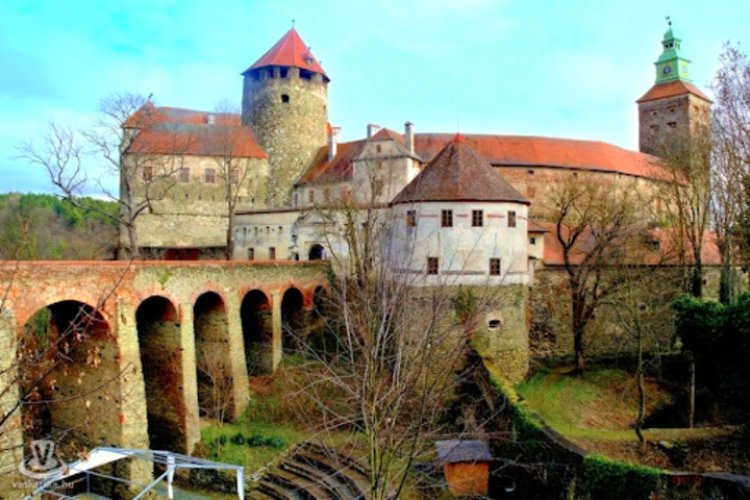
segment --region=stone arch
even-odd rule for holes
[[[230,415],[234,403],[232,395],[232,377],[231,373],[228,331],[228,321],[225,301],[217,292],[209,291],[202,294],[195,300],[193,308],[193,320],[195,340],[196,366],[196,376],[198,393],[199,415],[224,421]]]
[[[324,260],[326,257],[326,253],[325,248],[321,245],[316,243],[311,246],[309,252],[308,256],[309,260]]]
[[[246,366],[249,375],[258,375],[269,374],[273,372],[273,330],[271,302],[266,294],[262,290],[254,289],[247,292],[242,301],[240,311],[244,343]]]
[[[122,399],[118,344],[110,326],[99,310],[88,304],[75,300],[62,300],[43,307],[30,316],[22,325],[17,346],[20,396],[23,403],[21,407],[25,445],[36,439],[52,439],[64,456],[81,449],[103,445],[119,445],[121,441],[120,407]]]
[[[149,440],[151,449],[164,449],[183,453],[187,451],[186,446],[186,406],[183,387],[181,333],[179,316],[173,303],[164,296],[156,295],[147,298],[141,302],[136,311],[136,320],[140,354],[145,388]]]
[[[294,352],[298,350],[299,340],[303,339],[306,335],[306,315],[304,309],[304,295],[298,288],[290,287],[284,292],[281,304],[282,349],[286,352]]]

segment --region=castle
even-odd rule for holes
[[[660,204],[659,196],[651,196],[666,177],[655,154],[669,138],[694,134],[709,123],[711,102],[689,79],[689,64],[670,25],[661,42],[663,51],[655,63],[656,77],[653,86],[638,100],[640,152],[632,151],[604,142],[542,137],[474,134],[418,133],[412,123],[406,121],[402,133],[368,123],[365,138],[340,143],[340,130],[330,124],[327,113],[328,75],[293,28],[243,73],[242,113],[214,113],[145,105],[153,125],[136,131],[137,137],[123,159],[146,155],[180,161],[166,198],[152,201],[151,210],[136,219],[140,245],[151,256],[169,259],[200,259],[223,254],[228,247],[234,260],[265,261],[304,261],[346,256],[351,227],[368,227],[370,213],[374,210],[388,242],[384,248],[396,277],[423,288],[446,284],[488,287],[505,295],[488,314],[486,325],[504,332],[494,351],[511,365],[521,351],[523,355],[509,378],[522,378],[528,365],[530,331],[535,330],[534,322],[553,322],[556,354],[568,352],[564,303],[562,250],[544,213],[556,188],[567,183],[593,182],[648,194],[649,203]],[[719,261],[709,244],[704,264],[710,266]],[[233,196],[235,203],[229,211],[227,200]]]
[[[674,134],[691,133],[709,120],[711,101],[689,80],[689,62],[681,53],[681,40],[675,36],[670,25],[662,40],[662,53],[656,62],[656,83],[638,100],[640,152],[631,151],[603,142],[541,137],[494,135],[465,135],[460,138],[461,150],[469,149],[488,167],[500,175],[504,189],[499,189],[497,199],[489,200],[486,188],[474,193],[463,173],[460,154],[453,177],[427,174],[428,166],[454,138],[454,134],[421,134],[407,121],[402,134],[368,123],[366,138],[339,144],[339,129],[329,123],[327,108],[329,77],[294,29],[290,29],[282,38],[243,73],[242,113],[213,113],[149,105],[150,126],[135,131],[137,137],[124,154],[124,160],[145,155],[180,158],[179,168],[172,167],[173,186],[162,199],[153,200],[150,211],[137,218],[139,246],[158,258],[204,258],[221,254],[229,244],[235,259],[316,259],[334,250],[321,240],[320,223],[309,209],[346,203],[387,205],[398,211],[409,191],[412,204],[417,201],[412,183],[422,171],[441,186],[430,193],[430,204],[411,207],[424,225],[447,210],[455,211],[454,237],[444,230],[441,242],[449,247],[467,239],[457,234],[470,222],[468,202],[476,201],[512,204],[484,217],[486,224],[503,220],[509,228],[509,213],[513,211],[516,241],[509,247],[528,247],[512,266],[516,273],[527,267],[524,258],[544,259],[544,228],[533,221],[539,219],[551,187],[579,175],[590,180],[619,178],[641,189],[660,177],[655,153],[658,142]],[[229,193],[235,200],[232,208],[234,233],[227,239]],[[144,184],[154,175],[151,169],[140,174]],[[486,277],[491,269],[488,260],[483,272]],[[450,253],[459,254],[464,250],[450,247]],[[436,202],[456,204],[449,209]]]

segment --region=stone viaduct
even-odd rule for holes
[[[23,440],[61,431],[61,439],[77,438],[88,446],[107,445],[135,448],[168,449],[189,454],[200,437],[200,416],[226,410],[228,419],[240,415],[246,407],[249,399],[248,374],[272,372],[281,360],[283,349],[295,337],[286,334],[302,333],[316,314],[314,304],[327,288],[325,264],[313,262],[155,261],[123,262],[10,262],[0,263],[0,404],[6,410],[18,401],[26,379],[15,382],[18,373],[34,373],[37,366],[48,366],[29,352],[41,352],[39,345],[58,342],[59,360],[47,376],[50,383],[40,385],[38,420],[44,428],[31,431],[22,427],[22,411],[16,411],[0,435],[1,444],[19,449]],[[222,392],[214,374],[219,372],[226,390]]]

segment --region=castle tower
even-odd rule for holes
[[[639,110],[639,145],[640,151],[651,154],[658,154],[661,144],[674,137],[688,137],[710,124],[710,112],[711,102],[691,81],[689,75],[689,61],[680,54],[681,40],[674,35],[670,19],[669,26],[662,41],[663,52],[655,63],[656,71],[656,81],[649,91],[637,101]]]
[[[330,79],[293,27],[267,52],[244,72],[242,115],[242,124],[252,126],[257,142],[269,156],[268,204],[273,207],[288,204],[289,192],[294,182],[309,164],[319,149],[326,144],[327,118],[327,86]]]

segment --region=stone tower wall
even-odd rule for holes
[[[268,206],[281,206],[289,204],[290,190],[296,180],[308,166],[319,149],[326,144],[327,110],[327,84],[321,74],[315,74],[309,79],[300,77],[299,68],[281,68],[275,67],[252,71],[245,76],[243,94],[243,124],[251,124],[258,143],[269,156]]]
[[[685,137],[696,133],[699,127],[708,125],[710,121],[710,102],[688,94],[639,103],[639,144],[641,153],[658,154],[661,143],[670,137],[679,136]]]

